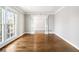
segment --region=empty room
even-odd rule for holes
[[[0,52],[78,52],[79,50],[79,6],[0,6]]]

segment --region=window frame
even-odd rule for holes
[[[0,48],[5,45],[6,45],[6,42],[12,41],[13,38],[17,36],[17,25],[18,13],[17,15],[16,10],[14,13],[14,9],[13,9],[9,7],[0,7],[2,10],[2,42],[0,42]],[[14,29],[15,27],[14,31],[14,35],[11,37],[5,40],[5,35],[6,27],[5,29],[6,25],[6,20],[5,22],[6,18],[6,11],[8,10],[14,14],[14,24],[15,22],[14,26],[15,24]]]

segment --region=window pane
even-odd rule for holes
[[[0,7],[0,42],[2,42],[2,9]]]
[[[12,37],[15,33],[14,34],[15,28],[15,16],[13,12],[9,11],[7,11],[7,20],[6,18],[7,26],[6,24],[7,30],[7,36],[6,34],[7,38],[8,38]]]

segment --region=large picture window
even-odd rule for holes
[[[8,40],[11,40],[12,37],[16,35],[16,26],[17,14],[14,12],[8,9],[4,8],[0,8],[0,43],[2,43]]]
[[[6,30],[7,28],[6,33],[6,38],[8,38],[12,37],[15,33],[15,14],[14,13],[10,11],[6,11]]]

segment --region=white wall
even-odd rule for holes
[[[25,30],[23,30],[27,33],[31,33],[31,28],[32,22],[31,24],[32,20],[32,16],[29,14],[25,14],[24,17],[25,18],[24,27]]]
[[[54,31],[54,15],[49,15],[48,20],[48,24],[49,28],[48,26],[49,32],[49,33],[53,33]]]
[[[26,14],[25,17],[25,32],[28,33],[34,33],[36,31],[44,32],[47,33],[48,31],[48,24],[49,24],[49,28],[50,32],[53,32],[53,23],[54,17],[53,16],[55,15],[44,15],[34,14],[30,15],[32,14]],[[35,24],[34,20],[38,20],[37,21]],[[50,23],[48,23],[48,22],[49,22]],[[37,24],[36,25],[36,23],[37,23]],[[50,27],[50,25],[51,25],[51,26]]]
[[[18,13],[17,25],[17,34],[20,35],[24,33],[24,14],[22,13]]]
[[[77,6],[73,7],[64,7],[60,12],[56,13],[54,18],[55,24],[54,22],[55,27],[54,25],[55,34],[56,33],[64,38],[68,41],[75,45],[79,48],[79,7],[75,7]]]

